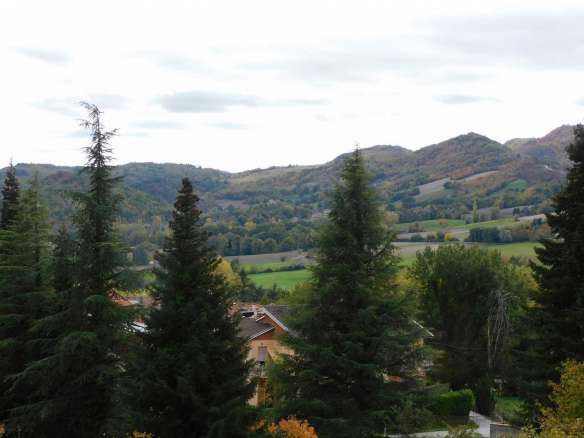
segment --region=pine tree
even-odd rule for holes
[[[47,210],[41,198],[38,179],[36,175],[21,197],[16,215],[6,229],[0,230],[0,422],[6,422],[8,434],[16,430],[16,425],[8,418],[11,412],[27,394],[11,390],[14,375],[21,372],[29,361],[37,358],[37,351],[29,345],[30,336],[29,331],[34,322],[43,316],[50,298],[50,234],[47,219]]]
[[[12,162],[11,162],[6,174],[2,191],[2,206],[0,214],[0,229],[6,229],[13,221],[17,213],[19,186],[18,180],[16,176],[16,172]]]
[[[321,437],[369,437],[384,430],[384,425],[391,421],[405,395],[404,389],[414,382],[414,365],[419,356],[417,342],[420,338],[419,328],[410,317],[411,309],[407,300],[396,292],[394,281],[398,260],[394,254],[392,235],[385,229],[381,210],[365,169],[361,153],[357,149],[346,162],[342,174],[342,182],[335,191],[328,223],[321,233],[316,266],[313,271],[312,289],[291,324],[292,334],[285,340],[295,354],[284,357],[282,363],[274,369],[275,393],[281,415],[292,415],[308,419]]]
[[[534,264],[533,269],[540,287],[541,291],[535,298],[537,303],[532,312],[532,326],[537,335],[536,350],[538,361],[532,358],[532,368],[539,362],[538,372],[540,381],[557,380],[559,365],[569,358],[584,362],[584,132],[584,127],[579,125],[574,129],[575,140],[567,149],[568,155],[573,163],[567,174],[567,182],[562,190],[554,199],[554,210],[546,217],[555,238],[543,241],[543,248],[536,249],[540,264]],[[547,387],[543,384],[539,384],[540,390]],[[542,398],[547,394],[543,392],[538,395]]]
[[[89,120],[82,124],[91,129],[92,143],[85,151],[89,160],[82,172],[88,176],[88,192],[74,195],[78,208],[74,220],[78,238],[76,256],[72,267],[73,279],[66,279],[59,274],[57,286],[71,289],[57,292],[57,301],[53,313],[38,321],[32,329],[35,344],[41,345],[47,357],[32,362],[16,378],[14,386],[31,390],[28,397],[15,412],[24,428],[20,436],[50,437],[57,436],[92,438],[106,435],[112,424],[114,399],[123,365],[120,358],[130,328],[128,312],[110,299],[111,290],[117,286],[117,279],[124,265],[125,255],[113,229],[119,198],[115,193],[116,179],[111,176],[109,141],[115,132],[105,132],[101,121],[101,113],[96,106],[85,105],[89,112]]]
[[[152,309],[147,319],[147,330],[142,336],[143,348],[138,355],[133,390],[129,402],[134,404],[138,419],[137,430],[145,430],[160,438],[221,436],[236,437],[244,435],[246,429],[240,420],[253,389],[248,377],[249,364],[246,360],[247,347],[244,340],[238,337],[237,321],[228,314],[233,298],[222,276],[215,273],[219,258],[209,249],[200,218],[201,212],[197,207],[198,199],[189,180],[185,178],[176,200],[168,237],[162,253],[157,257],[160,267],[156,272],[158,284],[154,295],[161,307]]]

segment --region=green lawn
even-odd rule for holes
[[[302,270],[290,271],[285,271],[269,273],[250,274],[249,277],[256,285],[267,288],[271,288],[275,284],[279,287],[286,289],[289,289],[293,287],[297,284],[301,283],[309,279],[310,275],[310,271],[306,269]]]
[[[504,420],[514,424],[521,421],[521,417],[525,406],[525,402],[521,399],[517,397],[507,396],[496,396],[496,405],[495,409],[496,413],[500,415]]]

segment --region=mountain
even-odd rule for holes
[[[552,167],[563,169],[568,167],[570,163],[565,150],[566,146],[574,139],[573,126],[569,125],[564,125],[555,129],[543,137],[539,138],[513,139],[505,143],[509,148],[525,157],[531,157]]]
[[[321,165],[276,167],[232,173],[185,164],[131,163],[115,167],[115,174],[123,178],[124,201],[121,207],[120,233],[132,247],[142,246],[150,253],[162,243],[173,202],[182,177],[190,177],[200,196],[212,242],[220,252],[230,255],[270,252],[314,246],[315,230],[328,206],[328,194],[338,180],[345,154]],[[480,134],[469,133],[413,151],[398,146],[380,145],[362,149],[376,188],[386,208],[395,211],[403,222],[443,217],[458,218],[469,212],[476,198],[480,208],[530,206],[533,212],[544,211],[563,180],[568,162],[564,149],[573,138],[573,127],[565,125],[558,128],[541,138],[515,139],[502,144]],[[79,168],[38,164],[17,164],[17,177],[24,181],[37,171],[44,187],[52,218],[56,223],[69,221],[73,209],[66,192],[83,187],[84,180],[79,174]]]

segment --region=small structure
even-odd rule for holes
[[[253,376],[258,379],[255,393],[249,403],[255,406],[263,404],[267,398],[267,379],[265,371],[268,362],[274,359],[279,353],[289,354],[293,352],[281,342],[277,336],[290,331],[285,322],[289,313],[289,307],[284,305],[271,305],[263,306],[251,305],[247,307],[241,305],[238,311],[242,316],[240,323],[240,334],[249,340],[249,348],[248,358],[254,362]]]

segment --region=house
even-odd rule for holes
[[[256,406],[262,404],[266,401],[267,381],[265,371],[267,363],[275,358],[280,353],[289,354],[293,352],[281,342],[278,336],[290,331],[286,323],[290,310],[288,306],[271,304],[264,306],[250,305],[246,307],[241,305],[238,312],[242,315],[240,322],[240,334],[248,340],[249,344],[248,358],[254,362],[253,374],[258,380],[256,391],[249,404]]]

